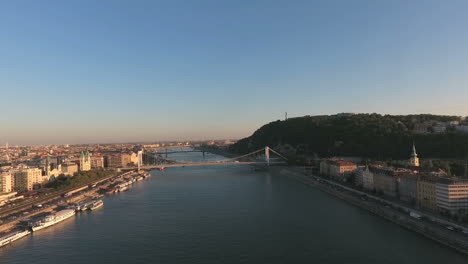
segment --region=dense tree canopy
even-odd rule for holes
[[[53,181],[47,184],[46,187],[51,188],[60,189],[58,190],[73,187],[77,187],[86,184],[88,184],[96,180],[108,177],[116,174],[116,171],[112,170],[95,169],[90,171],[81,171],[74,174],[74,176],[67,176],[63,174],[59,176]]]
[[[416,125],[440,122],[458,121],[462,118],[455,116],[415,115],[397,116],[373,114],[349,115],[317,116],[308,116],[296,118],[291,118],[285,121],[275,121],[263,126],[251,136],[239,141],[231,147],[231,151],[238,153],[245,153],[268,145],[273,148],[287,144],[293,146],[298,153],[307,154],[315,154],[321,157],[338,156],[357,156],[378,159],[407,159],[411,153],[413,141],[415,143],[420,157],[431,158],[468,158],[468,133],[458,132],[450,129],[444,133],[432,133],[418,134],[413,132]]]

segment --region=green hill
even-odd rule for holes
[[[459,123],[463,124],[464,119],[456,116],[420,115],[404,115],[399,116],[372,114],[340,114],[328,116],[308,116],[293,118],[283,121],[275,121],[261,127],[251,136],[243,139],[231,146],[230,151],[237,153],[246,153],[265,146],[285,150],[287,146],[296,154],[318,155],[320,157],[343,156],[356,156],[374,159],[406,159],[410,156],[413,140],[416,145],[418,153],[422,158],[453,158],[464,159],[468,157],[468,133],[458,131]],[[441,127],[447,130],[442,132],[436,129]]]

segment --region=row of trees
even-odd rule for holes
[[[46,187],[55,189],[59,190],[83,185],[88,184],[94,181],[111,176],[116,174],[116,171],[113,170],[96,169],[89,171],[81,171],[76,173],[72,176],[67,176],[63,174],[58,176],[55,180],[50,182],[46,184]]]

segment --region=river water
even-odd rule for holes
[[[251,167],[243,165],[231,166],[180,168],[167,169],[163,172],[153,171],[151,178],[135,183],[129,191],[104,198],[104,207],[92,212],[83,212],[59,224],[39,231],[6,247],[0,249],[0,263],[16,264],[23,263],[43,264],[58,263],[110,263],[114,264],[153,263],[298,263],[396,263],[401,264],[408,263],[439,263],[468,264],[468,258],[452,250],[345,203],[289,178],[267,172],[254,172]],[[173,158],[189,160],[204,159],[200,153],[174,154]],[[210,154],[204,158],[215,160],[221,157]]]

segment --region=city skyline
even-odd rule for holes
[[[0,57],[0,85],[2,91],[0,141],[12,145],[100,143],[231,138],[238,139],[251,135],[260,125],[283,118],[286,111],[292,116],[361,112],[389,114],[412,114],[425,113],[467,116],[466,62],[468,38],[464,32],[468,22],[464,13],[468,4],[462,1],[443,3],[436,1],[394,1],[386,3],[370,1],[329,1],[325,2],[297,1],[293,4],[285,1],[245,1],[229,3],[202,1],[195,4],[181,1],[161,2],[143,1],[136,4],[129,1],[83,1],[72,3],[53,1],[41,2],[27,1],[19,3],[8,2],[0,4]]]

